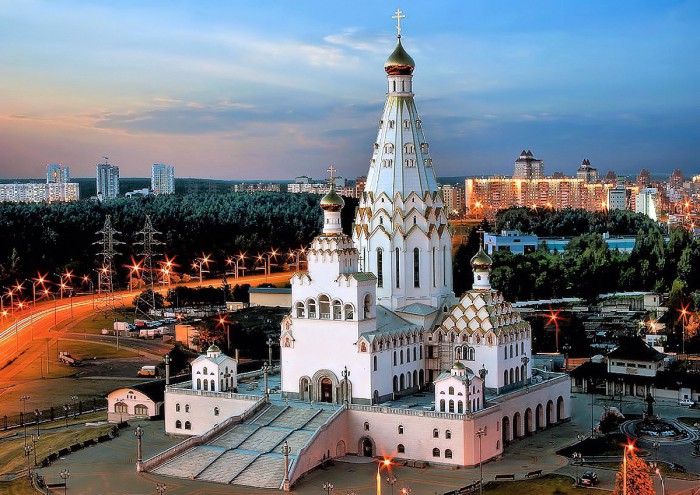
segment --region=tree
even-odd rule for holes
[[[655,491],[653,485],[653,481],[650,475],[649,467],[645,461],[637,456],[633,450],[625,448],[625,454],[627,457],[626,477],[627,487],[626,493],[630,495],[655,495]],[[620,467],[620,471],[616,474],[616,483],[613,495],[623,495],[624,472],[623,463]]]

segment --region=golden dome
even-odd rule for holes
[[[470,262],[473,269],[490,269],[493,263],[491,258],[487,254],[484,250],[482,245],[476,255],[472,258]]]
[[[392,75],[411,75],[415,67],[415,63],[411,56],[406,52],[401,43],[400,36],[396,47],[384,64],[384,68],[387,74]]]
[[[335,189],[335,185],[333,183],[329,192],[321,199],[320,206],[323,210],[330,211],[337,211],[341,210],[344,206],[344,201],[342,197],[338,195]]]

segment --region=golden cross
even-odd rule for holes
[[[330,179],[332,184],[333,183],[334,175],[335,170],[336,172],[336,168],[331,165],[327,170],[330,174]]]
[[[392,16],[392,19],[397,19],[397,35],[400,36],[401,34],[401,27],[400,23],[402,18],[406,18],[406,17],[400,9],[397,9],[394,16]]]

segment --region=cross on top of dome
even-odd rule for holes
[[[406,17],[400,9],[397,9],[395,13],[396,14],[392,16],[392,19],[397,19],[397,35],[400,39],[401,35],[401,19],[406,18]]]

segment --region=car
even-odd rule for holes
[[[684,399],[680,399],[678,403],[679,405],[680,406],[692,406],[696,403],[691,399],[685,398]]]
[[[686,467],[680,464],[675,463],[671,463],[669,466],[671,470],[672,470],[679,473],[686,473],[687,471]]]
[[[598,478],[596,472],[592,470],[585,470],[579,479],[579,485],[584,486],[595,486],[598,482]]]

